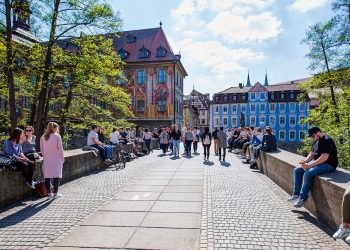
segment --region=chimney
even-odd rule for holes
[[[241,83],[239,83],[239,88],[243,89],[241,88],[243,88],[243,84]]]

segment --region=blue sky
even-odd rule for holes
[[[181,51],[182,61],[189,75],[184,82],[184,93],[189,94],[193,87],[199,91],[212,94],[233,86],[238,86],[238,82],[246,82],[248,69],[252,83],[259,81],[263,83],[266,69],[270,85],[271,84],[308,77],[312,73],[307,70],[308,61],[305,55],[308,51],[307,45],[299,43],[304,38],[306,28],[316,22],[329,20],[332,15],[331,0],[149,0],[145,1],[135,0],[109,0],[115,10],[120,11],[120,15],[123,21],[123,30],[131,30],[158,27],[160,19],[163,24],[163,28],[174,51]]]

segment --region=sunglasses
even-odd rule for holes
[[[32,132],[34,130],[25,130],[25,132]]]
[[[311,134],[311,138],[315,138],[317,134],[316,133],[312,135]]]

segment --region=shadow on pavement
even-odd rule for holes
[[[212,161],[206,160],[202,162],[204,163],[203,164],[207,166],[213,166],[214,164]]]
[[[298,219],[304,220],[310,223],[311,223],[323,231],[330,236],[332,236],[332,233],[330,229],[323,224],[316,218],[311,215],[310,214],[310,213],[305,211],[297,210],[296,211],[295,209],[291,211],[296,214],[299,214]]]
[[[29,205],[18,211],[10,215],[5,217],[0,220],[0,228],[5,228],[9,226],[15,225],[33,216],[40,211],[50,205],[53,200],[49,200],[45,199],[44,200],[38,203]]]

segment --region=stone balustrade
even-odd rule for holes
[[[343,169],[338,168],[334,172],[314,177],[308,201],[305,205],[305,208],[324,223],[331,228],[336,229],[341,222],[342,218],[341,208],[343,195],[350,182],[350,172]],[[261,171],[289,194],[292,194],[293,190],[293,173],[294,169],[304,157],[280,149],[278,152],[271,153],[261,152],[257,162],[258,167]]]

